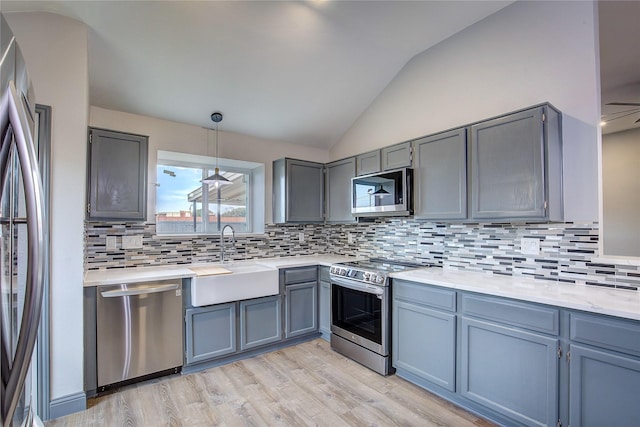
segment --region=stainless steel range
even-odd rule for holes
[[[331,293],[331,347],[336,351],[358,362],[383,375],[393,374],[394,370],[391,365],[391,298],[389,273],[422,267],[422,265],[403,263],[380,259],[335,264],[330,267]]]

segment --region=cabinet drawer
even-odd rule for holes
[[[400,281],[393,281],[393,285],[392,290],[394,299],[399,299],[440,309],[450,311],[456,311],[456,292],[450,290],[433,287],[426,285],[412,282]]]
[[[638,356],[640,356],[640,322],[627,321],[610,318],[603,316],[597,316],[584,314],[572,313],[570,316],[570,338],[571,340],[580,342]]]
[[[523,303],[495,298],[472,295],[463,295],[461,299],[462,310],[465,314],[483,318],[513,326],[519,327],[548,334],[559,335],[559,311],[555,309],[527,303]]]
[[[305,267],[289,269],[284,270],[284,284],[304,283],[302,282],[317,281],[317,266],[311,267]]]

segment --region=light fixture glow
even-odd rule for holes
[[[218,160],[218,132],[219,122],[221,122],[223,118],[222,113],[216,112],[211,115],[211,120],[216,123],[215,136],[216,141],[215,150],[216,165],[215,166],[214,174],[206,178],[201,181],[203,183],[210,184],[214,184],[217,189],[221,185],[228,185],[233,183],[219,173]]]
[[[371,193],[376,197],[381,197],[391,194],[383,188],[382,184],[381,183],[379,187],[375,192]]]

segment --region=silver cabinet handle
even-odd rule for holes
[[[7,376],[3,375],[2,417],[5,423],[11,420],[21,394],[21,389],[27,374],[37,335],[43,294],[45,261],[44,252],[44,200],[41,180],[31,132],[29,128],[27,114],[19,96],[14,81],[9,81],[8,86],[0,102],[0,128],[2,142],[7,141],[6,134],[13,131],[24,186],[27,221],[28,247],[26,287],[24,301],[24,307],[18,340],[14,358],[9,354],[3,355],[3,360],[13,360],[13,365]],[[0,169],[5,170],[6,165],[0,165]],[[3,153],[2,160],[6,161],[7,157]],[[5,352],[11,351],[5,348]]]
[[[127,288],[126,285],[120,285],[124,287],[118,289],[114,289],[105,291],[101,291],[101,296],[105,298],[109,298],[127,296],[132,296],[139,295],[156,293],[179,289],[180,285],[178,284],[165,284],[163,285],[151,286],[145,285],[135,286],[131,288]]]

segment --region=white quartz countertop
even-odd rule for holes
[[[391,278],[445,287],[458,290],[468,291],[573,309],[637,320],[640,320],[640,292],[636,291],[550,281],[521,277],[495,275],[484,273],[438,268],[426,268],[395,273],[391,274]]]
[[[211,263],[207,264],[199,263],[197,264],[190,264],[155,266],[111,269],[105,270],[90,270],[85,273],[83,286],[87,287],[137,282],[144,282],[195,277],[196,273],[189,268],[211,265],[223,265],[218,263]],[[327,266],[335,263],[351,261],[365,258],[360,258],[337,255],[309,255],[303,256],[252,259],[244,261],[232,261],[233,264],[248,263],[257,264],[277,269],[316,265],[323,265]]]
[[[392,278],[496,296],[626,318],[640,321],[640,292],[634,291],[549,281],[530,278],[495,275],[485,273],[438,268],[425,268],[390,274]],[[85,287],[126,283],[188,278],[197,275],[189,268],[207,265],[221,265],[215,263],[201,264],[156,266],[101,270],[91,270],[85,273],[84,283]],[[253,263],[277,269],[317,265],[329,266],[334,263],[353,261],[361,258],[336,255],[307,255],[301,256],[255,259],[243,261],[235,261],[231,263]]]

